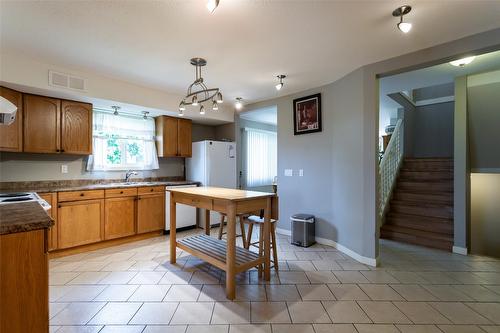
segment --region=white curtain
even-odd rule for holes
[[[148,170],[159,169],[158,160],[155,143],[155,123],[153,118],[144,119],[141,117],[136,117],[117,115],[93,111],[93,154],[88,158],[87,171],[100,170],[126,170],[130,169],[139,170]]]
[[[267,131],[250,128],[244,128],[245,142],[246,184],[247,187],[253,187],[271,185],[274,178],[277,174],[277,137],[276,133]]]

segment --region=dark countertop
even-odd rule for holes
[[[23,203],[17,203],[0,205],[0,235],[4,235],[9,234],[37,230],[51,227],[54,223],[50,216],[46,212],[37,202],[27,202]]]

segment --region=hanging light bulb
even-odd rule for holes
[[[235,108],[238,110],[242,109],[243,105],[242,103],[242,99],[241,97],[237,97],[236,100],[235,104]]]
[[[114,110],[113,115],[117,116],[118,115],[119,115],[118,109],[119,111],[120,107],[118,106],[112,106],[110,107]]]
[[[219,110],[218,103],[215,101],[213,101],[212,105],[212,109],[213,111],[217,111]]]
[[[200,112],[199,110],[200,115],[204,115],[205,113],[205,108],[202,104],[200,107]]]
[[[284,86],[283,79],[286,78],[286,75],[281,75],[283,74],[277,76],[277,77],[279,80],[279,82],[275,87],[277,91],[280,91],[283,86]]]
[[[221,93],[219,91],[216,95],[216,102],[219,104],[223,103],[223,98]]]
[[[198,104],[197,94],[196,96],[195,94],[192,98],[192,102],[190,103],[194,106],[197,106]]]
[[[395,17],[400,17],[400,21],[397,25],[398,29],[404,33],[408,33],[411,29],[412,28],[412,24],[408,22],[403,22],[403,17],[409,13],[410,13],[411,9],[412,9],[411,6],[405,5],[395,9],[392,14]]]
[[[186,110],[185,103],[186,102],[182,101],[181,102],[179,105],[179,111],[184,111]]]
[[[219,0],[209,0],[206,6],[210,13],[213,13],[218,6],[219,4]]]
[[[179,116],[181,117],[185,115],[184,114],[183,110],[179,110],[178,115]]]

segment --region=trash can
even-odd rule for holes
[[[291,243],[298,246],[305,247],[309,247],[315,243],[315,219],[314,215],[306,214],[296,214],[290,217],[291,222],[292,236]]]

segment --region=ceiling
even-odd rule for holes
[[[241,96],[248,103],[293,93],[332,82],[361,66],[473,34],[500,27],[500,1],[436,1],[414,0],[409,3],[414,8],[407,18],[415,26],[407,36],[396,29],[397,20],[391,16],[391,11],[404,2],[391,0],[371,1],[336,1],[222,0],[213,15],[205,9],[206,0],[120,1],[1,1],[0,11],[1,48],[26,53],[58,65],[94,72],[145,86],[181,94],[194,79],[194,69],[189,63],[190,57],[199,56],[208,59],[208,65],[204,70],[205,83],[210,87],[221,87],[227,101]],[[285,87],[278,93],[274,88],[276,74],[286,74]]]
[[[277,125],[277,106],[270,106],[272,107],[267,107],[253,110],[245,112],[242,112],[239,114],[241,118],[248,120],[266,124]]]

